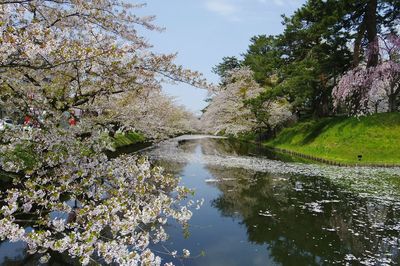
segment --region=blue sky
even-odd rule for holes
[[[146,0],[147,6],[142,9],[139,14],[146,15],[157,15],[156,24],[167,29],[163,32],[146,32],[145,36],[154,47],[155,52],[170,53],[178,53],[177,63],[185,67],[202,72],[209,81],[218,83],[218,77],[211,72],[212,67],[219,63],[224,56],[238,56],[247,50],[251,36],[262,34],[279,34],[283,30],[281,14],[290,15],[306,1],[304,0]],[[189,110],[197,112],[207,105],[203,100],[208,96],[206,91],[182,85],[165,85],[164,90],[167,94],[177,96],[177,103],[185,105]]]

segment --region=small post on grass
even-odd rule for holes
[[[361,162],[363,156],[361,155],[356,156],[358,157],[358,161]]]

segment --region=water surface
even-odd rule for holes
[[[400,224],[400,188],[396,186],[400,179],[400,169],[356,168],[343,168],[298,162],[296,158],[274,153],[260,146],[221,138],[213,138],[205,136],[184,136],[161,143],[143,152],[158,164],[181,179],[181,184],[197,192],[187,200],[204,200],[203,206],[198,210],[194,210],[187,230],[183,230],[181,226],[173,223],[167,224],[167,230],[170,235],[169,240],[162,245],[152,246],[153,251],[162,258],[164,262],[173,262],[177,265],[361,265],[400,265],[400,244],[399,240]],[[24,243],[0,242],[0,265],[37,265],[39,256],[26,255]],[[78,263],[65,256],[53,255],[49,265],[73,265]],[[190,250],[192,258],[183,260],[165,254],[165,250],[182,252],[184,248]]]
[[[194,200],[204,198],[205,202],[200,210],[196,210],[190,223],[189,236],[183,233],[179,226],[173,224],[169,229],[170,239],[165,246],[170,250],[180,250],[187,247],[193,256],[204,254],[202,256],[182,261],[160,254],[167,261],[173,260],[175,264],[194,265],[336,265],[400,265],[399,251],[400,207],[396,197],[379,195],[361,190],[361,186],[347,186],[346,183],[335,181],[364,176],[372,179],[374,175],[385,174],[398,179],[398,169],[345,168],[297,163],[293,163],[293,158],[285,157],[266,151],[259,147],[224,139],[183,137],[163,143],[148,153],[168,170],[183,178],[181,184],[196,190]]]

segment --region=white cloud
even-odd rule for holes
[[[265,7],[265,10],[278,10],[279,14],[284,13],[279,11],[289,8],[300,7],[301,3],[306,0],[204,0],[205,8],[210,11],[219,15],[229,20],[229,21],[240,22],[247,19],[254,19],[257,12],[258,14],[261,5]]]
[[[224,0],[208,0],[206,3],[206,8],[211,11],[216,13],[222,16],[226,16],[226,17],[234,15],[238,10],[238,7],[232,3],[230,3]]]
[[[285,1],[281,0],[273,0],[274,3],[279,6],[284,6],[285,5]]]
[[[271,3],[271,2],[277,6],[281,7],[288,6],[301,6],[299,5],[303,2],[300,0],[258,0],[259,3],[266,4]]]

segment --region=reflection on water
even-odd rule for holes
[[[377,197],[361,196],[323,176],[338,172],[337,168],[320,168],[316,166],[298,165],[291,163],[293,158],[285,158],[269,152],[256,145],[249,145],[230,140],[203,138],[199,139],[182,137],[173,142],[164,143],[147,153],[168,171],[182,177],[181,184],[196,190],[196,194],[191,199],[204,199],[205,203],[200,210],[195,210],[187,233],[179,225],[171,223],[167,228],[170,238],[163,246],[152,246],[153,250],[162,257],[164,262],[172,261],[177,265],[258,265],[359,265],[400,265],[399,247],[400,215],[400,203],[396,200],[384,200]],[[36,265],[37,258],[26,256],[23,244],[3,242],[0,246],[0,265]],[[164,254],[166,249],[181,252],[183,248],[189,249],[194,258],[181,261]],[[75,263],[61,256],[52,256],[51,265],[66,265]],[[342,176],[352,172],[374,175],[376,170],[355,170],[343,169]],[[314,173],[323,174],[319,178]]]
[[[361,197],[331,182],[326,178],[292,174],[263,172],[240,168],[222,166],[203,159],[210,155],[222,157],[229,156],[257,156],[259,151],[270,159],[282,159],[253,147],[245,147],[243,144],[221,139],[180,140],[177,146],[168,148],[171,152],[169,158],[163,157],[156,150],[153,154],[163,158],[162,165],[182,177],[183,184],[196,190],[195,199],[205,198],[205,203],[199,211],[195,211],[190,224],[190,237],[185,239],[179,227],[172,225],[169,229],[171,237],[166,246],[171,250],[189,248],[194,256],[205,251],[205,256],[184,261],[185,265],[340,265],[348,263],[352,265],[400,265],[399,251],[400,207],[397,201],[383,201],[376,197]],[[174,152],[182,152],[191,159],[184,162],[176,163]]]
[[[43,254],[38,253],[36,254],[30,254],[27,252],[28,248],[26,243],[20,241],[15,243],[12,243],[8,241],[0,241],[0,265],[5,266],[12,266],[21,265],[32,266],[39,265],[40,258]],[[78,259],[69,257],[66,253],[64,254],[60,254],[56,252],[48,251],[51,256],[49,261],[47,265],[59,266],[66,265],[79,265]],[[59,212],[53,212],[47,213],[52,219],[57,218],[61,218],[67,221],[71,218],[70,214]],[[71,199],[66,201],[68,205],[75,209],[81,206],[78,200],[75,199]],[[25,228],[26,232],[30,232],[34,229],[27,223]],[[31,219],[35,219],[32,216]],[[43,253],[47,250],[45,250],[41,253]]]
[[[375,202],[364,199],[360,199],[349,193],[343,193],[328,182],[313,178],[292,177],[288,179],[284,179],[266,174],[262,174],[231,170],[231,176],[238,176],[237,180],[217,183],[217,187],[223,193],[213,200],[211,205],[219,210],[223,216],[232,217],[244,225],[248,236],[248,241],[254,244],[264,245],[268,246],[268,252],[275,262],[285,265],[295,265],[344,264],[344,260],[353,258],[351,255],[364,261],[370,260],[373,265],[376,260],[383,262],[386,253],[393,253],[386,257],[393,259],[396,264],[400,262],[397,252],[398,245],[397,241],[399,225],[399,209],[392,205],[385,206]],[[211,170],[214,176],[224,176],[228,173],[219,169]]]

